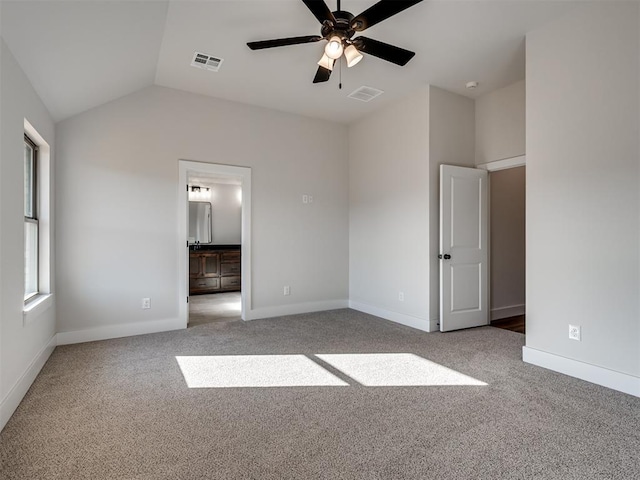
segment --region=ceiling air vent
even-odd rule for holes
[[[191,64],[191,66],[215,72],[219,71],[221,65],[224,59],[217,58],[200,52],[195,52]]]
[[[365,102],[369,102],[378,96],[384,93],[383,91],[371,87],[363,86],[354,91],[347,96],[350,98]]]

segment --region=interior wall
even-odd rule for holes
[[[55,164],[54,151],[54,124],[47,110],[13,56],[0,37],[0,117],[1,121],[0,138],[0,265],[0,366],[0,429],[9,417],[17,404],[14,397],[21,388],[28,388],[30,381],[23,385],[28,377],[35,377],[34,366],[43,364],[55,345],[51,343],[56,332],[56,320],[54,308],[48,308],[27,325],[23,321],[24,293],[24,211],[23,207],[24,191],[24,122],[26,118],[51,147],[51,164]],[[50,288],[55,295],[56,287],[54,283]],[[51,218],[51,229],[53,238],[53,218]],[[53,255],[51,266],[53,271]]]
[[[497,171],[490,173],[490,207],[491,239],[490,258],[491,268],[490,272],[491,318],[493,320],[524,314],[525,300],[525,267],[526,263],[525,252],[525,191],[526,169],[524,166]]]
[[[241,244],[241,217],[242,213],[240,192],[242,187],[236,185],[214,184],[212,188],[212,244]]]
[[[494,91],[477,98],[475,104],[475,161],[476,165],[518,156],[525,155],[526,132],[525,128],[526,112],[526,84],[524,80]]]
[[[443,163],[474,167],[475,108],[473,100],[432,86],[426,86],[405,98],[351,125],[349,138],[350,252],[350,299],[352,307],[427,331],[436,330],[439,313],[439,264],[437,258],[439,246],[439,165]]]
[[[148,322],[176,322],[178,314],[178,229],[177,198],[185,189],[178,186],[178,159],[252,167],[252,224],[253,317],[275,315],[282,311],[305,311],[346,306],[348,295],[347,133],[341,125],[153,86],[57,124],[58,246],[58,282],[65,287],[59,292],[58,313],[60,333]],[[141,298],[151,297],[151,310],[141,310]],[[313,194],[314,204],[302,204],[302,194]],[[326,138],[332,139],[331,155],[326,154]],[[291,296],[283,296],[283,285],[291,285]]]
[[[475,100],[432,86],[429,89],[429,193],[429,256],[430,288],[430,317],[433,329],[439,317],[439,261],[437,257],[439,249],[439,166],[445,164],[466,167],[474,167],[475,123]]]
[[[595,2],[576,9],[570,14],[530,33],[527,37],[527,320],[527,348],[633,376],[640,377],[640,307],[637,294],[640,289],[639,107],[640,75],[639,13],[637,3]],[[568,338],[568,324],[581,325],[583,339],[579,342]]]
[[[429,110],[428,87],[424,86],[402,100],[384,108],[351,125],[349,129],[349,273],[350,299],[352,307],[425,330],[429,329],[429,298],[425,293],[429,288],[428,260],[429,244]],[[405,296],[400,301],[399,292]]]
[[[237,185],[208,182],[203,182],[199,181],[198,185],[210,188],[211,194],[211,212],[212,244],[223,245],[239,245],[241,242],[242,227],[241,222],[242,213],[241,196],[241,186]],[[190,222],[194,219],[189,218]]]

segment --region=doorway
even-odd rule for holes
[[[526,238],[525,234],[526,224],[526,166],[520,165],[509,168],[491,171],[489,175],[490,183],[490,318],[492,326],[526,334],[525,310],[526,294],[525,286],[526,252]]]
[[[205,324],[235,321],[247,319],[251,304],[251,271],[250,224],[251,172],[250,168],[179,160],[179,190],[180,284],[179,293],[181,301],[180,318],[184,320],[185,327],[193,327]]]
[[[476,168],[440,165],[440,297],[440,331],[447,331],[489,325],[525,333],[525,194],[525,156],[480,165]]]

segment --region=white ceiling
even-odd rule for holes
[[[251,52],[245,42],[293,36],[319,34],[319,23],[300,0],[102,1],[3,1],[1,27],[2,36],[55,119],[63,119],[153,84],[334,121],[347,123],[425,84],[431,84],[471,97],[475,97],[524,78],[524,37],[527,32],[576,7],[581,2],[524,0],[425,1],[367,30],[364,35],[415,51],[417,55],[406,67],[400,67],[370,56],[351,69],[342,68],[343,90],[338,89],[339,70],[335,70],[330,81],[323,84],[311,84],[325,42]],[[223,58],[222,69],[215,74],[189,66],[195,50]],[[345,97],[363,84],[386,91],[371,103],[362,103]],[[358,15],[376,0],[343,0],[342,8]],[[480,81],[480,87],[474,91],[466,90],[465,83],[471,80]],[[336,9],[336,0],[327,0],[329,8]]]

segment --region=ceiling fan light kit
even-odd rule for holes
[[[342,55],[344,50],[343,43],[343,39],[336,35],[329,39],[327,44],[325,48],[325,54],[330,58],[335,60],[339,59]]]
[[[335,60],[328,57],[326,53],[324,53],[322,58],[321,59],[318,63],[319,66],[331,71],[333,70],[333,66],[335,62]]]
[[[363,55],[357,50],[355,46],[350,45],[344,50],[344,55],[347,62],[347,67],[353,67],[363,59]]]
[[[332,12],[327,5],[324,0],[301,0],[322,25],[320,36],[306,36],[251,42],[246,43],[253,50],[316,42],[323,40],[327,41],[322,58],[318,63],[319,67],[313,82],[318,83],[328,81],[334,66],[334,62],[344,56],[348,67],[352,67],[361,61],[363,57],[362,53],[369,54],[403,67],[416,53],[392,45],[362,36],[351,38],[356,34],[421,2],[423,0],[381,0],[357,16],[341,9],[341,1],[337,1],[337,10]]]

